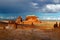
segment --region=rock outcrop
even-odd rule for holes
[[[16,24],[22,24],[22,17],[20,16],[16,19],[15,23],[16,21]]]
[[[15,20],[17,21],[12,21],[10,20],[7,27],[5,28],[7,29],[11,29],[15,28],[13,29],[17,28],[18,24],[19,26],[19,27],[23,25],[27,25],[25,24],[29,25],[33,25],[33,26],[41,23],[41,21],[37,19],[39,18],[35,16],[26,16],[26,18],[23,22],[21,16],[20,16]],[[20,26],[20,24],[21,24],[21,25]]]
[[[15,22],[16,21],[9,21],[8,26],[6,26],[6,29],[16,29],[17,25]]]
[[[22,22],[24,22],[24,24],[34,25],[32,24],[40,24],[42,22],[38,20],[38,17],[34,16],[26,16],[26,20]]]

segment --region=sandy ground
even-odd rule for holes
[[[8,29],[0,30],[0,40],[60,40],[60,28],[54,28],[53,30],[53,25],[54,25],[56,21],[52,22],[53,21],[42,21],[42,23],[38,25],[38,27],[37,28],[33,28],[29,29],[29,27],[26,31],[26,29]],[[4,25],[4,24],[3,23],[3,25]]]
[[[49,30],[45,30],[35,29],[26,30],[20,29],[17,29],[13,30],[0,30],[0,40],[60,40],[60,29]]]

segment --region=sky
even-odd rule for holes
[[[60,0],[0,0],[0,18],[3,19],[14,19],[18,17],[18,16],[22,16],[22,18],[24,18],[28,15],[35,15],[39,17],[39,19],[44,20],[60,20]]]

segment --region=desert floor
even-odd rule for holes
[[[4,30],[0,29],[0,40],[60,40],[60,28],[54,28],[53,25],[54,25],[56,21],[42,21],[42,23],[36,26],[40,26],[36,28],[26,29],[28,28],[24,29],[2,29]],[[58,23],[60,22],[58,21],[57,21]]]
[[[13,30],[0,30],[0,40],[60,40],[60,29],[49,30],[45,30],[35,29],[26,30],[20,29],[17,29]]]

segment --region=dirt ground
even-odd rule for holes
[[[13,30],[0,30],[0,40],[60,40],[60,29],[49,30],[45,30],[35,29],[26,30],[20,29],[17,29]]]
[[[31,29],[28,29],[26,28],[26,29],[4,29],[2,30],[0,29],[0,40],[60,40],[60,28],[55,28],[53,26],[55,24],[56,21],[53,22],[52,21],[42,21],[42,23],[38,25],[37,28],[31,28]],[[59,22],[58,22],[59,23]],[[26,29],[27,29],[27,30]]]

